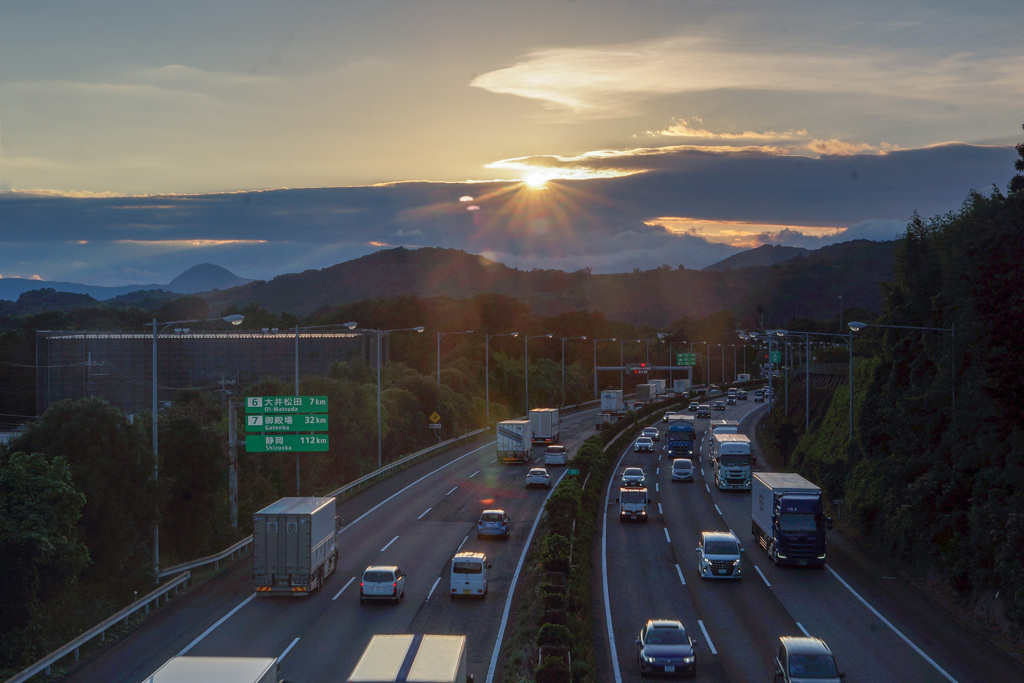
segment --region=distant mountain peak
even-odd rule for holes
[[[189,269],[172,280],[167,286],[169,290],[178,293],[194,293],[210,291],[216,289],[226,289],[248,283],[253,280],[239,277],[223,267],[208,263],[203,263]]]

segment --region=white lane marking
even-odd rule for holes
[[[901,639],[944,677],[952,683],[958,683],[955,679],[922,651],[919,647],[912,642],[890,622],[884,617],[862,597],[845,581],[830,566],[826,565],[825,568],[859,601],[873,614],[896,634]]]
[[[656,467],[655,472],[656,475],[660,474],[660,468],[658,467]],[[660,457],[659,455],[659,459],[660,461]]]
[[[469,538],[468,534],[459,545],[456,551],[456,552],[460,551]]]
[[[705,486],[707,493],[711,494],[710,493],[710,488],[706,481],[705,484]],[[702,473],[703,475],[703,471],[702,469]]]
[[[680,580],[682,585],[685,586],[686,584],[685,578],[684,578],[680,567],[677,563],[675,566]]]
[[[717,504],[714,505],[714,506],[719,515],[724,517],[724,516],[721,510]]]
[[[429,513],[432,509],[433,508],[428,508],[416,519],[420,520]]]
[[[492,460],[491,463],[497,463],[497,458],[496,458]]]
[[[291,643],[284,651],[275,661],[279,664],[288,653],[298,642],[301,638],[296,637]]]
[[[383,548],[381,548],[380,552],[384,551],[399,538],[399,536],[395,536],[392,540],[387,543]]]
[[[718,655],[717,651],[714,647],[709,634],[706,629],[702,620],[698,620],[698,624],[704,635],[708,645],[713,655]]]
[[[424,602],[428,602],[433,593],[441,579],[440,575],[435,581],[430,590]]]
[[[456,491],[459,487],[458,486],[454,486],[448,493],[447,491],[446,497],[449,496]]]
[[[803,626],[800,622],[796,622],[797,626],[806,637],[811,637],[811,635]]]
[[[671,539],[668,531],[667,528],[663,528],[664,533],[666,538],[667,543],[671,543]]]
[[[658,492],[659,492],[659,485],[656,481],[655,486],[655,491]]]
[[[469,475],[469,478],[471,478],[477,475],[480,471],[479,470],[473,473],[474,474]]]
[[[766,586],[770,588],[771,584],[763,573],[757,565],[755,565],[755,569],[757,572],[761,577]]]
[[[253,593],[205,631],[176,655],[183,656],[210,633],[238,611],[256,597],[256,593]]]
[[[663,514],[662,504],[659,501],[658,506],[659,514]]]
[[[606,628],[608,636],[611,661],[615,683],[622,683],[622,679],[618,661],[617,648],[615,642],[610,603],[607,558],[607,529],[608,509],[611,499],[612,486],[614,482],[614,478],[609,478],[606,494],[606,502],[602,522],[601,556],[602,574],[602,587],[605,612]],[[614,471],[617,471],[626,453],[623,453],[616,463]]]
[[[356,577],[351,577],[347,583],[340,589],[332,599],[332,601],[337,600],[340,596],[350,584],[354,581]]]
[[[495,672],[503,638],[511,610],[511,605],[519,576],[536,530],[545,511],[546,506],[542,503],[526,540],[508,590],[499,630],[492,650],[492,654],[485,683],[493,683]],[[545,504],[556,488],[552,487],[547,493],[544,500]],[[558,479],[556,486],[567,474],[567,468]]]
[[[490,442],[482,446],[452,460],[412,482],[374,506],[351,522],[346,524],[339,532],[339,535],[345,532],[355,524],[412,487],[440,471],[463,459],[495,444],[497,442]]]

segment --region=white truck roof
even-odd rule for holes
[[[169,660],[150,676],[144,679],[143,683],[276,683],[277,662],[275,658],[247,657],[218,657],[178,656]]]
[[[417,683],[453,683],[457,680],[461,663],[464,657],[466,639],[463,635],[407,634],[374,635],[348,679],[349,683],[386,683],[404,681],[413,681]],[[407,659],[412,656],[411,667]]]

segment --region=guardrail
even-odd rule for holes
[[[186,571],[170,582],[145,596],[76,638],[6,681],[6,683],[20,683],[43,671],[49,676],[51,666],[65,656],[74,653],[75,661],[79,661],[81,647],[98,636],[103,642],[106,631],[140,610],[148,614],[150,605],[155,603],[154,607],[159,605],[161,598],[168,599],[168,594],[172,591],[176,593],[179,587],[186,583],[190,577],[190,572]]]
[[[141,609],[148,615],[150,606],[155,601],[158,607],[160,598],[173,591],[177,593],[178,588],[188,581],[192,570],[211,564],[218,570],[220,561],[241,553],[253,542],[251,534],[219,553],[163,569],[158,574],[158,579],[182,572],[180,576],[137,601],[6,681],[5,683],[20,683],[45,670],[48,676],[53,663],[74,652],[75,662],[79,661],[80,647],[98,635],[103,639],[106,631]],[[346,496],[367,484],[390,474],[397,469],[426,458],[441,453],[458,444],[490,431],[490,428],[481,428],[406,456],[352,482],[330,493],[329,497]]]

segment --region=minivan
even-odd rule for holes
[[[694,475],[694,468],[691,460],[687,458],[677,458],[672,461],[671,477],[672,481],[693,481]]]
[[[488,586],[488,570],[491,566],[485,554],[477,552],[459,552],[453,558],[451,567],[450,594],[452,598],[459,596],[474,596],[482,598],[486,595]]]
[[[549,466],[560,465],[565,466],[568,462],[568,455],[566,447],[561,445],[551,445],[546,448],[544,459],[544,465]]]

